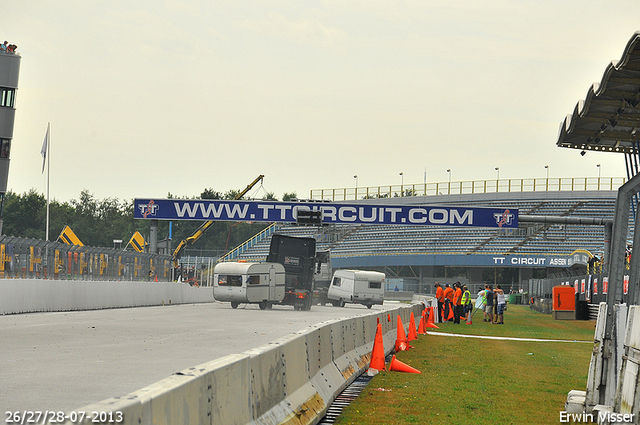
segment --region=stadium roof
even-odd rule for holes
[[[606,69],[600,83],[594,83],[589,89],[585,100],[578,102],[572,114],[568,115],[561,124],[558,137],[557,146],[576,149],[634,154],[638,154],[638,144],[640,140],[640,31],[636,31],[628,43],[620,60],[612,62]]]

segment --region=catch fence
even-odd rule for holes
[[[0,241],[0,278],[60,279],[69,280],[148,281],[172,281],[171,256],[130,251],[124,251],[110,248],[67,245],[62,243],[8,236],[1,236]]]

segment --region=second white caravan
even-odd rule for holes
[[[337,270],[334,274],[328,292],[327,297],[334,306],[344,306],[346,302],[353,303],[362,304],[370,308],[374,305],[382,305],[384,300],[384,284],[385,274],[380,272],[356,270]]]

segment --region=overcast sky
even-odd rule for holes
[[[597,177],[599,163],[603,177],[625,176],[623,154],[588,152],[583,158],[577,150],[556,148],[559,125],[593,84],[600,81],[609,62],[620,59],[627,42],[640,27],[640,4],[637,0],[599,1],[425,1],[353,1],[129,0],[5,1],[1,38],[17,45],[22,56],[8,189],[20,194],[32,188],[45,194],[46,182],[40,152],[47,125],[51,121],[51,197],[63,202],[76,198],[86,189],[100,199],[110,197],[122,199],[195,196],[210,187],[216,190],[242,189],[260,174],[265,174],[264,189],[280,199],[286,191],[308,198],[310,189],[354,187],[357,174],[359,187],[419,183],[430,182],[452,181],[496,179],[498,166],[501,179],[544,178],[548,164],[550,177]]]

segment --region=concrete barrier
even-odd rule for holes
[[[368,313],[357,317],[325,322],[238,355],[232,355],[185,370],[123,397],[112,398],[75,410],[83,412],[93,412],[122,419],[124,425],[182,424],[316,424],[340,392],[368,368],[378,320],[382,323],[385,355],[394,349],[397,327],[397,315],[401,317],[406,332],[411,311],[419,318],[424,305],[420,303],[402,306],[384,313]],[[64,424],[89,424],[94,419],[90,416],[81,421],[77,419]]]
[[[385,291],[384,295],[385,299],[385,300],[406,301],[411,301],[414,295],[414,291]]]
[[[169,304],[174,304],[214,302],[212,287],[198,288],[183,284],[164,282],[86,281],[29,279],[0,279],[0,315],[35,312],[43,312],[85,310],[113,308],[151,306]]]

